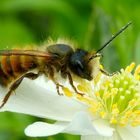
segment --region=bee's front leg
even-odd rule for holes
[[[68,75],[69,82],[72,87],[76,93],[82,96],[85,94],[83,93],[78,92],[73,82],[72,76],[71,76],[70,72],[66,72],[67,77]]]
[[[118,74],[118,72],[115,72],[111,73],[111,74],[106,71],[102,69],[100,69],[100,72],[107,76],[112,76],[116,74]]]

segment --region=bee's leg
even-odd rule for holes
[[[107,76],[112,76],[118,73],[119,72],[115,72],[111,73],[111,74],[106,71],[102,69],[100,69],[100,72]]]
[[[45,72],[46,76],[48,76],[53,82],[56,86],[56,88],[58,95],[63,95],[63,93],[60,93],[60,87],[63,88],[63,85],[59,84],[54,77],[54,68],[50,66],[47,66],[44,72]]]
[[[63,85],[62,85],[55,81],[52,81],[55,83],[56,87],[56,88],[58,95],[63,95],[63,93],[60,93],[60,87],[63,88]]]
[[[78,92],[75,86],[74,85],[72,77],[70,73],[68,72],[66,72],[67,76],[68,76],[69,82],[72,87],[76,93],[82,96],[85,94],[83,93]]]
[[[0,108],[1,108],[5,105],[9,98],[12,93],[13,92],[17,89],[20,84],[25,77],[33,80],[37,78],[39,75],[40,74],[29,73],[27,73],[23,75],[19,78],[13,82],[9,89],[9,90],[5,96],[3,100],[1,106],[0,104]]]

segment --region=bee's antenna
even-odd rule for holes
[[[131,26],[132,22],[127,23],[124,27],[121,28],[123,29],[121,29],[107,41],[99,50],[98,49],[96,53],[100,52],[102,50],[109,45],[112,41],[113,40],[120,34],[129,27],[130,24]]]

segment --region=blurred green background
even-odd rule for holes
[[[109,0],[108,1],[102,0],[0,0],[0,49],[9,48],[18,45],[23,46],[27,44],[40,44],[44,41],[49,37],[55,40],[61,37],[68,38],[77,42],[81,48],[88,50],[96,50],[102,46],[111,36],[112,34],[117,32],[120,28],[130,21],[132,21],[132,26],[128,29],[110,44],[103,52],[104,56],[102,62],[104,65],[106,70],[110,72],[116,71],[134,61],[138,64],[140,61],[140,21],[139,17],[140,9],[140,0],[119,0],[115,1]],[[54,136],[46,138],[30,138],[25,136],[23,131],[25,127],[29,124],[42,119],[21,114],[11,113],[0,113],[0,140],[54,140],[58,139],[67,140],[78,140],[81,138],[78,136],[73,136],[65,134],[61,134]]]

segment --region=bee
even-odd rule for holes
[[[84,93],[79,93],[74,85],[72,75],[73,74],[83,79],[89,80],[90,81],[96,77],[99,71],[107,75],[113,75],[108,73],[99,67],[100,63],[100,57],[103,55],[99,53],[102,50],[115,38],[127,28],[131,23],[130,21],[127,25],[126,25],[118,32],[97,51],[93,53],[82,49],[75,49],[70,46],[71,45],[60,43],[52,44],[48,46],[43,50],[36,50],[38,49],[30,50],[25,49],[17,50],[0,50],[1,59],[0,62],[0,85],[4,87],[8,87],[8,91],[3,99],[3,101],[0,107],[1,108],[5,105],[11,95],[18,87],[21,83],[24,78],[28,78],[33,80],[37,78],[41,75],[43,74],[55,83],[57,92],[59,95],[61,94],[59,90],[60,87],[64,87],[54,78],[55,73],[59,73],[63,78],[68,78],[70,84],[74,90],[77,94],[84,95]],[[32,70],[37,70],[37,73],[32,72]]]

